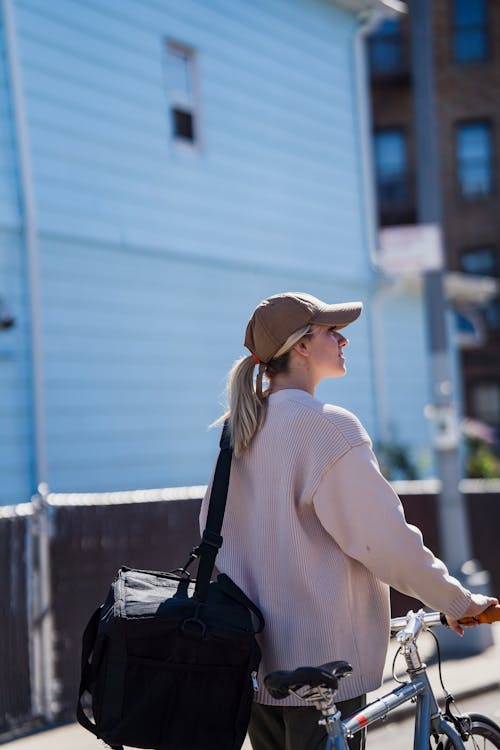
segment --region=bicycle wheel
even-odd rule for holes
[[[493,750],[493,748],[500,749],[500,727],[493,721],[487,717],[480,714],[471,713],[470,716],[472,722],[471,731],[471,738],[466,742],[466,746],[472,748],[473,746],[477,750]]]
[[[471,720],[471,726],[470,737],[464,743],[467,750],[500,750],[500,727],[493,721],[487,717],[480,714],[472,713],[469,716]],[[454,744],[451,739],[448,739],[445,745],[445,750],[454,750]]]

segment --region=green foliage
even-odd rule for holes
[[[471,478],[500,478],[500,461],[487,443],[477,438],[467,438],[468,457],[466,464],[467,476]]]
[[[378,459],[381,471],[385,478],[389,480],[396,480],[401,479],[410,480],[414,480],[418,479],[418,471],[415,464],[410,456],[409,449],[405,446],[399,443],[393,442],[381,442],[374,448]]]

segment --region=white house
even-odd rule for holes
[[[348,377],[322,386],[318,395],[358,413],[375,440],[392,435],[409,446],[416,458],[428,453],[428,425],[423,413],[429,392],[420,293],[392,289],[372,268],[374,225],[371,205],[362,39],[375,14],[386,11],[382,0],[119,0],[1,0],[0,63],[0,318],[14,323],[0,329],[0,504],[26,501],[42,481],[54,492],[88,492],[206,483],[217,445],[217,433],[207,427],[221,412],[225,373],[243,350],[244,325],[254,306],[265,296],[286,289],[307,291],[331,301],[363,299],[366,312],[350,331]]]

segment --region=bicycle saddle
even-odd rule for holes
[[[353,671],[351,665],[344,661],[334,661],[315,667],[300,667],[291,671],[276,671],[267,675],[264,680],[264,685],[274,699],[281,700],[287,697],[292,690],[295,691],[303,686],[316,687],[321,686],[336,690],[338,686],[338,679]]]

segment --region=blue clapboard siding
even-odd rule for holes
[[[404,444],[409,449],[411,457],[423,476],[432,473],[433,465],[431,435],[431,426],[424,414],[425,405],[430,402],[429,378],[429,359],[428,359],[424,316],[420,296],[414,292],[402,290],[396,294],[389,292],[386,296],[382,292],[381,302],[383,329],[382,339],[376,343],[376,355],[382,359],[383,382],[382,386],[389,411],[389,442]]]
[[[135,248],[120,249],[105,245],[87,249],[84,254],[77,245],[54,239],[44,243],[42,278],[49,293],[44,301],[45,336],[49,458],[51,486],[60,491],[194,484],[207,482],[216,445],[216,434],[208,432],[208,425],[221,414],[225,374],[235,358],[245,353],[242,344],[243,329],[254,302],[282,287],[296,287],[299,277],[275,269],[271,274],[205,262],[190,262]],[[371,404],[367,394],[365,373],[369,371],[366,320],[356,325],[356,342],[351,347],[353,375],[348,390],[332,388],[330,398],[347,402],[372,422]],[[306,287],[324,296],[364,296],[362,287],[342,289],[336,281],[312,274],[305,279]]]
[[[14,136],[12,105],[9,86],[7,60],[4,39],[3,19],[0,12],[0,229],[6,229],[19,228],[20,223],[17,170],[16,147]]]
[[[28,500],[33,488],[32,442],[30,410],[31,376],[30,372],[29,337],[26,300],[24,257],[23,243],[19,232],[9,232],[0,228],[0,296],[8,306],[9,312],[15,317],[15,326],[6,330],[0,330],[0,504],[10,504]]]
[[[334,250],[336,263],[345,263],[344,272],[353,277],[366,274],[366,261],[360,249],[360,203],[352,83],[351,18],[330,3],[312,5],[308,2],[279,3],[182,2],[77,2],[62,0],[48,6],[43,0],[17,0],[18,23],[22,45],[27,104],[30,117],[41,231],[60,231],[96,239],[175,248],[183,252],[208,254],[232,259],[235,255],[265,260],[271,251],[276,258],[307,268],[312,247],[316,263],[330,262]],[[200,85],[202,153],[177,152],[170,142],[164,52],[166,38],[186,43],[196,49]]]
[[[15,326],[9,329],[0,329],[0,504],[17,502],[29,499],[32,488],[32,447],[30,409],[30,395],[29,340],[24,248],[20,230],[19,186],[11,100],[8,82],[8,73],[2,21],[0,13],[0,298],[15,319]]]
[[[379,343],[372,340],[370,300],[375,288],[366,249],[353,54],[354,17],[326,0],[60,0],[13,0],[22,68],[39,230],[42,342],[49,488],[53,491],[96,491],[206,483],[217,447],[217,433],[207,427],[222,411],[225,375],[235,358],[245,353],[242,342],[247,317],[260,298],[284,289],[306,290],[330,300],[364,299],[367,311],[349,332],[348,377],[321,385],[317,395],[357,412],[375,438],[378,428],[372,356],[382,356]],[[0,205],[6,205],[0,223],[7,228],[0,248],[21,322],[10,335],[13,355],[0,363],[0,374],[7,386],[0,437],[14,436],[1,464],[12,483],[0,489],[0,503],[25,499],[33,489],[33,434],[24,245],[19,234],[18,177],[9,93],[2,79],[0,100],[7,127],[0,135]],[[200,95],[200,148],[181,149],[172,142],[168,104],[169,77],[164,58],[167,39],[195,49]],[[404,424],[410,411],[416,444],[421,446],[422,388],[400,409],[408,390],[398,372],[388,367],[394,422]],[[416,380],[425,364],[419,339],[404,360]],[[417,298],[405,309],[406,337],[420,311]],[[384,355],[398,360],[398,352],[390,347]]]

